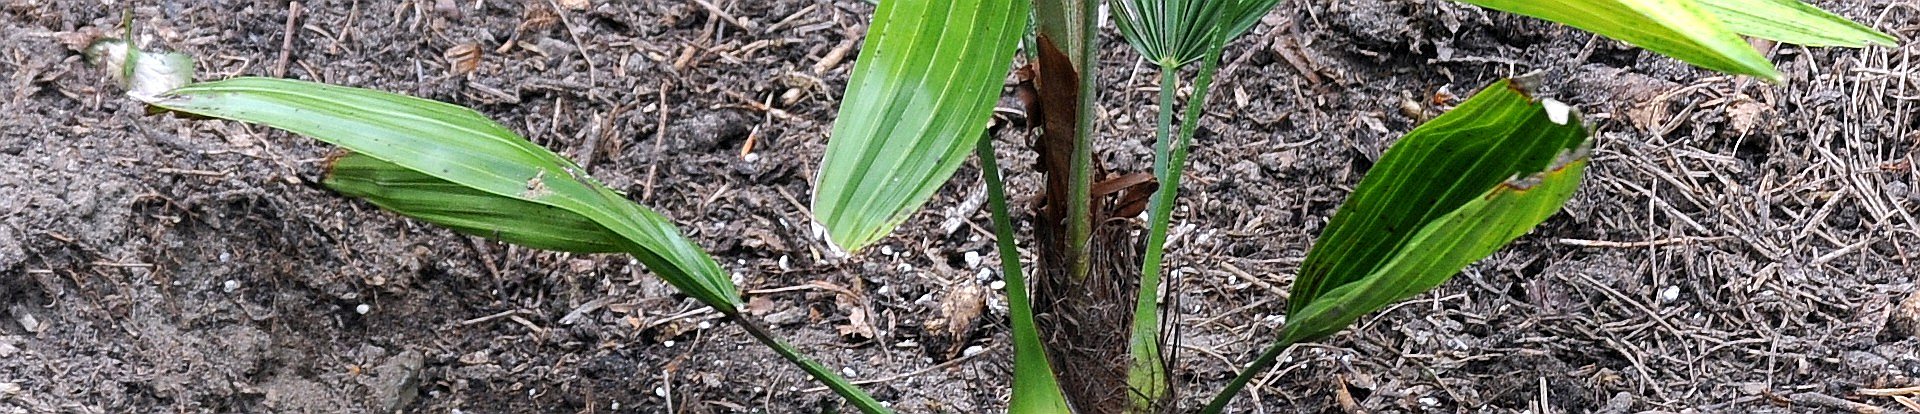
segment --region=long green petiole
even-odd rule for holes
[[[1068,413],[1067,405],[1037,330],[1018,251],[1014,241],[1016,233],[1010,217],[1005,189],[990,136],[985,136],[978,140],[976,148],[988,194],[996,241],[1008,298],[1015,360],[1015,374],[1012,385],[1013,395],[1008,408],[1010,413]]]
[[[831,390],[845,398],[864,414],[893,414],[891,410],[862,390],[855,386],[833,371],[807,357],[791,345],[775,336],[764,328],[742,316],[737,312],[723,312],[727,319],[747,332],[758,341],[772,349],[778,354],[801,368],[811,376],[819,380]]]
[[[1162,330],[1157,298],[1162,282],[1165,247],[1172,211],[1193,136],[1204,113],[1204,104],[1219,63],[1223,40],[1213,44],[1203,58],[1194,82],[1194,90],[1187,102],[1177,137],[1173,135],[1173,106],[1177,99],[1179,62],[1161,62],[1162,78],[1154,166],[1154,174],[1160,185],[1151,198],[1146,250],[1142,263],[1141,281],[1135,308],[1130,343],[1133,363],[1129,375],[1129,383],[1136,391],[1136,409],[1148,408],[1171,388],[1159,340]]]
[[[1224,388],[1215,397],[1200,413],[1205,414],[1219,414],[1250,381],[1253,377],[1268,370],[1284,352],[1298,341],[1292,333],[1283,333],[1281,339],[1268,347],[1254,362],[1244,369]]]

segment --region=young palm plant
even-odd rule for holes
[[[1133,197],[1108,198],[1099,183],[1127,182],[1125,174],[1111,174],[1093,160],[1097,136],[1097,0],[1035,0],[1022,86],[1041,183],[1031,221],[1037,253],[1031,298],[1011,250],[1012,225],[997,225],[1009,292],[1016,356],[1012,412],[1173,412],[1166,326],[1160,304],[1166,233],[1191,141],[1224,45],[1252,27],[1277,0],[1108,0],[1121,33],[1161,74],[1152,177],[1146,222],[1142,231],[1108,219],[1127,217]],[[1289,345],[1331,336],[1359,317],[1429,289],[1523,234],[1555,212],[1578,185],[1592,143],[1579,115],[1564,104],[1533,96],[1528,81],[1496,81],[1453,111],[1410,132],[1383,155],[1316,242],[1290,292],[1289,317],[1277,340],[1202,410],[1219,413],[1252,376],[1267,369]],[[974,105],[928,106],[929,102],[981,102],[996,99],[1006,61],[973,62],[956,55],[914,58],[870,37],[857,67],[821,169],[814,206],[831,239],[854,251],[883,236],[921,205],[958,167],[960,151],[922,151],[926,148],[962,148],[986,126],[989,111]],[[1739,35],[1818,46],[1890,45],[1893,38],[1794,0],[1574,0],[1558,1],[1460,0],[1467,3],[1568,24],[1711,69],[1782,81],[1780,74]],[[895,29],[919,25],[895,19],[945,15],[949,22],[980,22],[1003,3],[1021,7],[1027,2],[1007,0],[949,7],[941,2],[897,0],[881,3],[872,36],[917,38],[892,44],[944,44],[950,32]],[[924,60],[991,67],[967,78],[980,83],[932,89],[915,87],[918,74],[872,68],[913,67]],[[990,138],[976,144],[996,207],[1005,203]],[[1181,122],[1174,122],[1182,68],[1197,64]],[[873,119],[955,128],[931,131],[859,128]],[[1006,27],[989,22],[979,27],[944,25],[947,31]],[[970,100],[952,94],[969,89],[983,95]]]
[[[849,253],[875,243],[922,206],[972,152],[982,166],[1007,294],[1015,363],[1008,411],[1019,413],[1175,412],[1168,327],[1161,304],[1167,230],[1187,157],[1224,45],[1252,27],[1278,0],[1109,0],[1121,33],[1161,74],[1153,169],[1148,175],[1109,172],[1097,162],[1098,0],[887,0],[878,4],[818,174],[812,208],[826,242]],[[390,93],[283,79],[239,78],[178,86],[191,80],[191,62],[178,55],[149,53],[125,41],[100,43],[91,54],[110,66],[138,100],[164,110],[271,126],[346,148],[329,161],[323,185],[391,211],[467,233],[541,249],[571,252],[630,254],[681,292],[704,303],[866,413],[890,413],[890,409],[740,313],[741,299],[727,272],[664,217],[587,176],[579,166],[467,108]],[[1291,288],[1287,321],[1267,348],[1200,411],[1221,413],[1251,377],[1269,368],[1290,345],[1329,337],[1369,313],[1433,288],[1555,214],[1579,184],[1592,146],[1589,128],[1571,107],[1533,94],[1535,79],[1495,81],[1456,108],[1406,134],[1382,155],[1316,241]],[[1794,0],[1459,0],[1468,3],[1564,23],[1712,69],[1782,82],[1781,75],[1739,35],[1821,46],[1891,44],[1893,38]],[[1015,247],[1016,225],[992,139],[982,137],[1018,50],[1026,50],[1021,89],[1042,183],[1029,219],[1038,253],[1031,284]],[[1176,114],[1183,69],[1195,65],[1183,109]],[[1145,210],[1144,226],[1127,222]]]

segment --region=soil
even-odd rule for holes
[[[903,412],[991,412],[1003,409],[1009,371],[1003,296],[988,287],[997,279],[977,168],[969,166],[889,240],[853,258],[833,259],[811,234],[805,200],[852,61],[828,58],[860,35],[873,6],[859,0],[517,1],[113,2],[9,0],[0,11],[0,285],[0,413],[189,412],[844,412],[850,409],[785,362],[620,256],[556,254],[511,247],[412,222],[309,185],[329,148],[305,138],[245,125],[150,116],[62,42],[89,30],[117,31],[129,6],[148,44],[198,56],[203,80],[242,75],[280,76],[401,92],[474,107],[549,148],[584,161],[592,173],[668,216],[736,273],[756,317]],[[1920,342],[1912,321],[1920,231],[1916,221],[1914,46],[1849,50],[1766,45],[1789,81],[1778,85],[1710,73],[1564,27],[1435,0],[1289,1],[1231,49],[1188,171],[1170,256],[1178,280],[1180,398],[1193,407],[1271,340],[1283,315],[1290,276],[1326,219],[1386,145],[1435,111],[1435,95],[1463,95],[1502,76],[1543,71],[1548,94],[1586,110],[1602,132],[1589,180],[1562,215],[1438,289],[1377,315],[1326,342],[1297,347],[1234,404],[1234,412],[1862,412],[1906,409],[1884,389],[1920,385]],[[1121,171],[1146,169],[1155,76],[1112,36],[1105,56],[1107,164]],[[1818,4],[1906,39],[1920,32],[1920,10],[1908,3],[1850,0]],[[1022,136],[1002,136],[1016,191],[1035,189]]]

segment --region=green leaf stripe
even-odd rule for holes
[[[879,4],[829,141],[816,183],[813,212],[836,246],[854,252],[886,235],[919,208],[955,172],[984,129],[1002,89],[1018,41],[1026,25],[1030,4],[1023,0],[890,0]]]
[[[724,312],[733,313],[741,303],[728,274],[666,218],[629,200],[589,177],[575,164],[522,138],[470,109],[439,102],[377,91],[292,80],[263,78],[239,78],[191,85],[172,92],[151,104],[170,110],[266,125],[322,140],[386,162],[485,193],[557,208],[591,220],[625,240],[629,252],[680,291]]]

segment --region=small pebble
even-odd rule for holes
[[[615,401],[610,404],[610,409],[616,411],[621,409],[622,405],[619,401]]]
[[[364,315],[370,312],[371,306],[363,303],[356,306],[354,311],[359,314]]]
[[[674,347],[677,343],[672,340],[668,340],[663,343],[664,347],[670,348]]]
[[[894,251],[890,246],[886,245],[882,245],[880,249],[881,254],[890,257],[894,255]]]
[[[232,293],[238,290],[241,285],[239,281],[230,279],[223,282],[223,291],[227,293]]]
[[[845,377],[849,377],[849,378],[857,376],[857,372],[853,368],[849,367],[842,367],[841,374]]]
[[[1422,406],[1429,407],[1437,407],[1440,405],[1440,401],[1436,398],[1432,397],[1422,397],[1417,400]]]
[[[708,321],[702,321],[697,324],[697,328],[701,330],[710,329],[713,325]]]
[[[32,315],[27,313],[20,313],[17,317],[17,321],[24,330],[33,333],[39,333],[46,327]]]
[[[0,397],[12,397],[21,393],[22,391],[22,387],[15,383],[8,382],[6,383],[0,383]]]
[[[964,260],[968,267],[973,268],[977,268],[981,263],[981,257],[979,253],[972,251],[967,251],[964,255]]]
[[[974,346],[970,346],[963,351],[963,356],[971,356],[979,354],[986,350],[980,346],[976,345]]]
[[[1660,296],[1663,302],[1671,302],[1679,298],[1680,288],[1677,286],[1669,286],[1661,291]]]
[[[658,397],[666,397],[668,393],[667,389],[663,387],[655,387],[654,394]]]
[[[992,290],[1003,290],[1006,286],[1006,282],[1002,280],[995,280],[990,283],[989,286]]]

